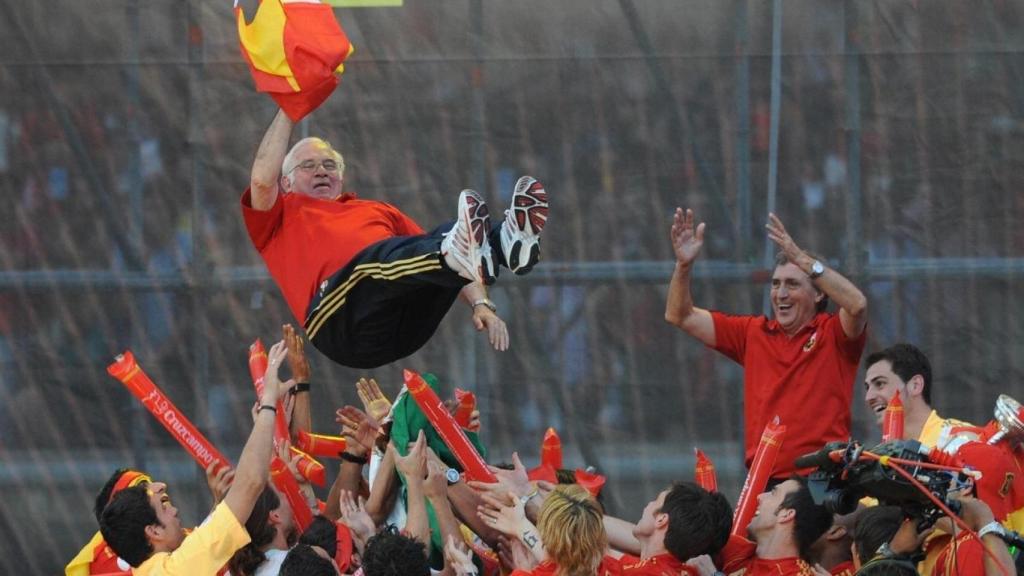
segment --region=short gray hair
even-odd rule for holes
[[[284,158],[281,171],[283,177],[288,179],[291,184],[290,175],[297,165],[296,156],[297,150],[304,145],[321,144],[327,147],[335,158],[338,164],[339,177],[344,177],[345,163],[342,154],[335,149],[328,141],[317,137],[308,137],[300,140],[290,149]]]

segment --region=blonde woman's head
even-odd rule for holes
[[[558,567],[558,576],[590,576],[595,574],[607,547],[607,537],[604,529],[602,510],[591,494],[578,485],[559,485],[548,497],[541,508],[538,520],[538,531],[548,556]]]

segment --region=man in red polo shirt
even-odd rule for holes
[[[305,138],[287,151],[294,123],[280,111],[263,137],[252,168],[250,188],[242,195],[241,204],[247,231],[297,320],[302,322],[310,342],[333,361],[355,368],[374,368],[414,353],[429,339],[459,294],[473,310],[473,321],[478,331],[487,330],[490,343],[498,350],[508,349],[508,331],[483,287],[496,279],[499,263],[519,275],[529,272],[539,259],[539,235],[547,219],[547,195],[540,183],[528,176],[518,179],[511,204],[501,225],[492,230],[487,206],[476,192],[467,189],[460,194],[458,219],[426,233],[413,220],[388,203],[358,199],[352,193],[342,193],[345,160],[330,144],[318,138]]]
[[[670,285],[665,320],[745,367],[744,396],[746,464],[750,466],[765,424],[777,415],[789,427],[771,475],[775,483],[795,472],[794,459],[819,449],[825,442],[849,438],[854,381],[866,338],[867,302],[862,292],[842,275],[798,247],[775,214],[769,214],[768,237],[780,248],[771,282],[772,319],[762,316],[736,316],[695,307],[690,290],[690,272],[703,244],[705,223],[694,226],[693,210],[677,209],[670,235],[677,261]],[[838,315],[825,312],[829,298],[840,307]]]
[[[605,515],[604,522],[610,545],[624,553],[619,559],[622,576],[662,576],[666,574],[699,574],[699,569],[685,565],[688,560],[703,555],[717,555],[728,539],[732,523],[732,508],[721,493],[712,493],[691,482],[678,482],[661,492],[656,499],[647,504],[639,521],[636,525]]]
[[[804,479],[794,476],[758,496],[758,509],[747,529],[751,540],[731,535],[720,555],[722,570],[731,576],[816,576],[815,570],[807,560],[812,545],[832,524],[832,516],[823,506],[815,504]]]

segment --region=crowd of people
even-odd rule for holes
[[[864,401],[882,422],[902,404],[901,432],[887,441],[917,440],[943,466],[976,472],[926,514],[878,489],[851,510],[829,508],[816,487],[819,479],[795,460],[831,442],[848,440],[854,387],[866,339],[868,301],[859,289],[822,259],[801,249],[778,218],[771,214],[766,233],[781,250],[771,280],[772,317],[737,316],[695,307],[689,287],[689,272],[703,245],[706,225],[696,223],[692,211],[679,209],[670,234],[677,262],[666,306],[665,320],[744,367],[747,459],[751,479],[766,471],[763,485],[750,484],[735,505],[711,483],[680,480],[667,486],[627,520],[606,515],[600,493],[605,480],[592,472],[557,469],[552,463],[528,471],[515,453],[506,465],[491,457],[490,479],[473,477],[449,435],[403,388],[391,402],[374,380],[361,379],[355,387],[362,406],[346,405],[335,413],[344,446],[330,456],[341,460],[328,494],[316,494],[308,456],[290,448],[313,433],[311,376],[303,341],[289,324],[270,351],[259,400],[252,408],[253,428],[235,468],[214,462],[206,471],[215,506],[198,528],[183,529],[169,487],[139,470],[117,470],[96,497],[95,511],[100,530],[67,567],[67,575],[136,574],[331,575],[353,573],[367,576],[503,574],[526,575],[743,575],[1016,574],[1015,559],[1007,543],[1007,531],[1024,522],[1020,434],[940,417],[930,407],[932,376],[928,357],[912,344],[898,344],[867,356]],[[285,155],[290,126],[280,115],[271,126],[254,164],[253,185],[242,200],[252,239],[275,275],[290,280],[274,266],[294,266],[288,273],[302,277],[312,258],[288,260],[298,247],[273,248],[277,231],[265,220],[289,216],[281,194],[352,207],[353,198],[342,198],[343,158],[323,140],[302,140]],[[366,264],[366,251],[410,238],[446,277],[443,307],[430,332],[465,285],[482,290],[466,303],[491,318],[493,310],[483,290],[495,274],[481,253],[488,250],[504,266],[537,263],[530,249],[512,258],[501,232],[473,234],[472,220],[481,214],[462,197],[458,221],[431,235],[395,216],[406,229],[361,246],[346,246],[350,259]],[[354,285],[365,279],[343,259],[297,290],[307,333],[316,326],[319,303],[338,285]],[[473,450],[486,458],[478,433],[484,424],[474,404],[469,414],[457,393],[446,405]],[[390,294],[385,274],[366,297],[371,305],[405,305],[405,297],[421,298],[432,283],[415,281]],[[773,463],[761,461],[757,432],[776,415],[791,429]],[[371,354],[406,355],[411,349],[387,340],[368,347],[366,366],[379,364]],[[355,342],[366,328],[347,321],[334,328]],[[499,351],[507,334],[477,323]],[[256,200],[255,186],[271,182],[275,193]],[[339,363],[353,358],[332,353],[331,341],[317,346]],[[520,229],[511,233],[522,246],[537,241]],[[435,393],[446,395],[436,377],[422,376]],[[326,219],[317,203],[300,217]],[[808,403],[815,404],[815,419],[799,419]],[[259,179],[270,146],[271,175]],[[369,324],[394,332],[393,318]],[[277,420],[285,422],[284,437],[274,435]],[[459,247],[447,239],[462,234]],[[292,379],[282,380],[286,362]]]
[[[930,405],[932,374],[927,356],[912,344],[897,344],[867,356],[864,399],[882,427],[882,443],[868,450],[850,438],[855,381],[868,338],[868,297],[823,257],[801,249],[777,215],[768,213],[767,238],[779,249],[770,284],[771,316],[738,315],[697,307],[689,282],[707,231],[691,211],[678,208],[669,234],[675,259],[664,320],[743,367],[746,485],[733,506],[705,463],[690,481],[680,478],[655,494],[644,509],[620,518],[608,514],[601,500],[605,478],[594,470],[564,470],[556,443],[543,443],[541,466],[528,470],[517,455],[488,459],[478,434],[484,424],[472,395],[455,389],[450,400],[435,376],[406,371],[406,384],[391,401],[373,379],[360,379],[355,388],[361,403],[337,409],[338,437],[315,434],[311,415],[315,392],[303,340],[290,324],[266,355],[266,368],[252,371],[259,399],[252,407],[253,426],[235,467],[215,457],[205,470],[214,505],[205,520],[191,530],[182,526],[170,487],[140,470],[117,469],[95,498],[98,531],[66,568],[68,576],[100,574],[172,575],[176,574],[426,576],[430,574],[539,576],[728,575],[762,576],[1016,574],[1024,513],[1024,408],[1008,397],[999,400],[996,420],[980,426],[938,416]],[[295,123],[324,100],[303,82],[302,90],[284,90],[274,97],[282,108],[263,135],[240,206],[247,233],[313,347],[339,365],[372,370],[412,355],[429,340],[459,297],[472,309],[472,322],[498,352],[509,348],[509,330],[486,293],[504,268],[517,275],[528,274],[540,260],[540,236],[548,221],[548,191],[530,176],[516,181],[504,217],[492,227],[490,210],[480,193],[462,190],[455,220],[427,231],[393,205],[343,191],[345,158],[326,141],[313,136],[288,147]],[[285,36],[288,57],[322,57],[324,79],[332,81],[350,46],[298,33]],[[330,7],[314,2],[302,9],[284,8],[290,26],[329,22]],[[243,49],[261,87],[260,44],[243,41]],[[326,494],[326,470],[313,455],[341,461]]]

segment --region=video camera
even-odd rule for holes
[[[808,478],[809,490],[815,502],[835,514],[848,514],[855,510],[859,501],[866,496],[874,497],[882,504],[899,506],[907,516],[918,520],[919,530],[929,526],[945,514],[917,487],[891,467],[874,458],[863,458],[864,446],[853,440],[849,442],[830,442],[818,451],[796,459],[797,468],[818,468]],[[909,473],[928,491],[955,513],[959,513],[959,502],[947,497],[951,487],[963,486],[969,480],[965,474],[948,470],[939,470],[902,463],[903,468]],[[908,462],[927,463],[930,450],[915,440],[895,440],[882,443],[869,450],[874,455],[893,458]]]

